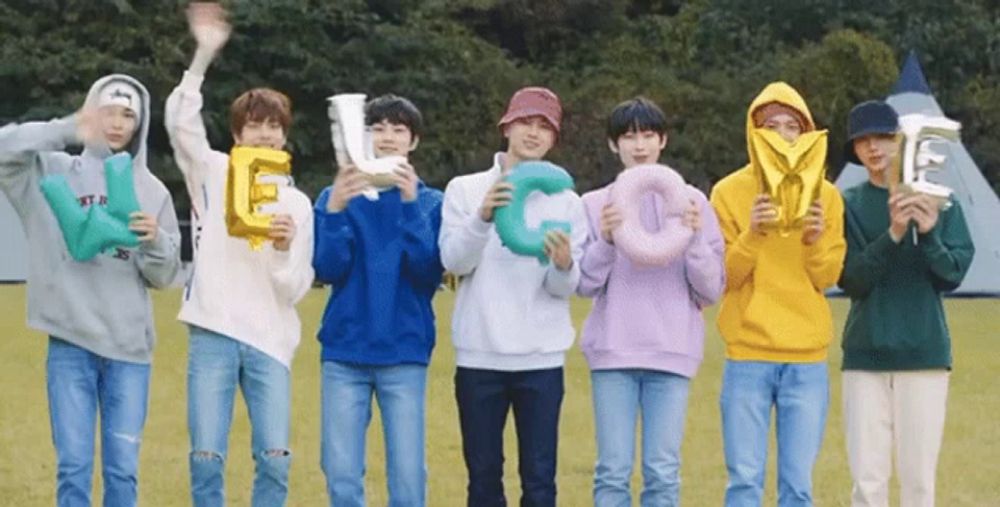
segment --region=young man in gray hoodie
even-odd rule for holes
[[[147,406],[150,364],[155,337],[149,288],[164,288],[174,279],[179,267],[179,230],[171,197],[165,186],[147,169],[146,141],[149,125],[149,94],[141,83],[128,75],[112,74],[93,83],[82,109],[73,115],[51,121],[10,124],[0,128],[0,186],[20,216],[29,244],[28,325],[48,335],[47,388],[53,441],[57,458],[57,505],[90,505],[96,418],[100,410],[104,506],[132,506],[136,504],[138,457]],[[104,244],[104,251],[84,261],[72,250],[79,237],[69,228],[64,232],[42,189],[43,181],[63,181],[81,209],[108,205],[111,182],[106,181],[104,163],[109,156],[125,152],[132,160],[132,183],[139,210],[129,214],[128,229],[135,234],[138,246]],[[65,152],[65,148],[80,143],[85,148],[78,156]],[[82,235],[93,235],[98,227],[91,227]]]

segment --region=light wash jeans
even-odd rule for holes
[[[764,486],[772,406],[776,413],[776,424],[778,483],[778,506],[812,506],[812,470],[822,443],[829,401],[828,367],[826,363],[781,363],[726,360],[720,403],[721,407],[725,457],[729,478],[725,498],[726,507],[760,507]]]
[[[689,379],[672,373],[640,369],[616,369],[612,370],[596,370],[591,373],[598,455],[595,473],[593,497],[595,507],[628,507],[632,505],[630,487],[634,459],[637,416],[641,413],[641,429],[643,488],[639,503],[644,507],[679,505],[680,470],[680,457],[689,388]]]
[[[105,507],[130,507],[136,505],[138,477],[139,451],[147,409],[150,365],[108,359],[55,337],[50,337],[46,365],[51,431],[57,459],[57,506],[62,507],[90,507],[93,470],[96,419],[99,411],[101,423],[101,457]]]
[[[257,349],[228,337],[191,325],[188,370],[188,424],[191,443],[190,466],[192,499],[195,507],[222,507],[226,504],[224,492],[224,470],[236,388],[241,389],[248,410],[251,426],[251,448],[255,466],[252,500],[252,507],[282,507],[285,503],[288,490],[288,474],[291,457],[289,449],[290,372],[283,364]]]
[[[330,505],[338,507],[362,507],[366,505],[364,489],[366,431],[372,416],[371,404],[373,393],[378,403],[384,432],[389,502],[390,507],[421,507],[425,505],[427,476],[425,460],[425,394],[427,367],[418,363],[382,366],[357,365],[325,360],[322,364],[322,392],[321,463],[326,479]]]

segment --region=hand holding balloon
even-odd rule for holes
[[[158,232],[159,228],[157,218],[142,211],[137,211],[130,214],[129,230],[138,235],[139,241],[149,244],[153,243],[158,236]]]
[[[804,224],[802,239],[802,243],[806,245],[812,245],[820,238],[825,230],[825,225],[824,212],[821,203],[817,200],[812,203],[804,219],[803,226]]]
[[[507,206],[511,203],[514,186],[505,180],[501,180],[492,186],[485,196],[479,211],[480,217],[484,222],[492,222],[495,208]]]
[[[569,270],[572,266],[573,260],[571,254],[571,243],[569,235],[561,230],[551,230],[546,233],[544,240],[544,254],[553,262],[557,269],[564,271]]]
[[[702,225],[700,208],[695,200],[689,199],[690,205],[684,212],[682,219],[682,224],[695,232],[699,231],[701,229]]]
[[[401,162],[392,175],[392,180],[396,187],[400,190],[401,198],[402,202],[412,202],[416,200],[417,196],[418,177],[417,176],[414,167],[407,162]]]
[[[602,208],[600,219],[600,233],[602,238],[609,244],[614,244],[613,235],[613,231],[617,229],[622,224],[623,220],[622,213],[610,202]]]
[[[295,223],[291,216],[287,214],[278,214],[273,217],[270,228],[269,237],[273,242],[274,249],[280,251],[288,251],[297,231]]]
[[[759,194],[755,199],[751,211],[750,230],[757,234],[766,235],[766,230],[778,222],[778,209],[772,202],[769,194]]]
[[[355,165],[345,164],[338,171],[334,179],[330,197],[327,202],[327,211],[333,213],[337,213],[344,210],[350,200],[362,194],[368,187],[367,175],[359,171]]]

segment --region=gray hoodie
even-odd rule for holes
[[[96,107],[99,90],[111,80],[126,80],[138,89],[142,99],[140,124],[128,148],[132,156],[135,191],[141,210],[157,218],[159,229],[156,241],[133,248],[117,248],[85,262],[77,262],[70,256],[57,221],[40,189],[40,181],[45,175],[62,174],[84,208],[107,201],[103,162],[112,152],[105,141],[86,146],[79,156],[64,152],[67,145],[78,144],[75,118],[71,116],[50,121],[7,125],[0,128],[0,188],[7,196],[20,217],[28,240],[29,253],[28,296],[28,326],[67,341],[105,358],[138,363],[150,363],[155,336],[149,287],[163,288],[174,279],[180,264],[179,253],[180,235],[171,197],[165,186],[148,170],[146,144],[150,115],[150,98],[145,86],[130,76],[116,74],[103,77],[93,84],[85,102]]]

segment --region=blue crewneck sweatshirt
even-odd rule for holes
[[[428,364],[435,341],[435,324],[431,301],[441,282],[443,272],[437,242],[441,221],[442,192],[419,183],[417,200],[403,203],[398,189],[383,191],[375,202],[362,197],[352,199],[343,211],[332,214],[325,209],[333,187],[324,188],[315,205],[315,242],[313,262],[317,280],[333,285],[318,335],[322,348],[322,360],[367,365]]]

